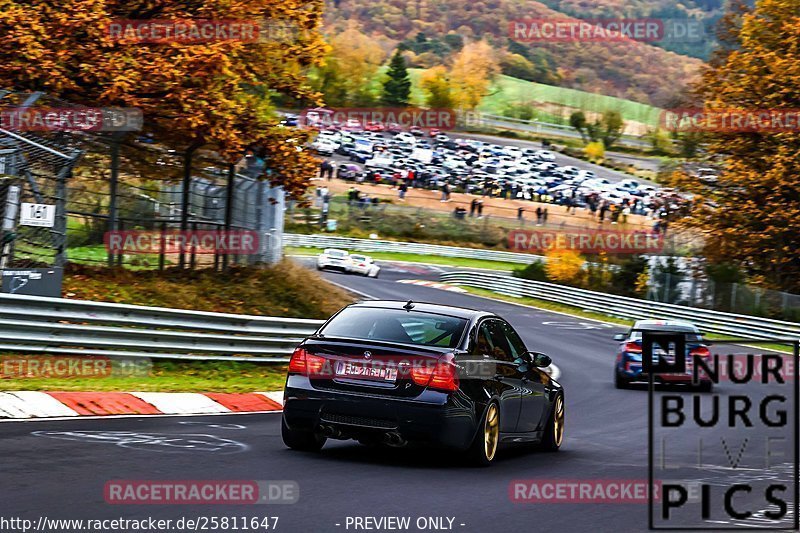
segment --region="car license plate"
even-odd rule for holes
[[[382,366],[377,366],[374,364],[363,364],[351,362],[336,362],[336,376],[369,379],[381,380],[389,382],[394,382],[397,378],[397,368]]]

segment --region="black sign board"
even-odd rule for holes
[[[0,286],[0,292],[10,294],[51,297],[61,297],[63,273],[63,268],[52,268],[10,269],[0,271],[0,276],[2,282]]]

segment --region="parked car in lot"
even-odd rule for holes
[[[326,139],[319,139],[310,144],[313,150],[320,154],[331,155],[339,148],[339,144],[330,140]]]
[[[362,130],[362,126],[359,120],[354,118],[351,118],[346,121],[344,128],[347,131],[358,131]]]
[[[369,160],[374,158],[375,156],[374,152],[356,148],[349,155],[349,159],[354,162],[359,163],[364,163]]]
[[[318,451],[328,439],[356,439],[362,443],[401,447],[413,442],[463,451],[473,464],[488,465],[495,460],[500,443],[508,442],[530,443],[545,451],[557,451],[563,443],[565,414],[563,387],[543,370],[552,363],[548,355],[529,351],[511,324],[492,313],[449,306],[395,301],[368,301],[347,306],[327,321],[316,333],[301,343],[291,357],[285,389],[281,438],[290,449]]]
[[[386,129],[384,125],[380,122],[368,122],[364,128],[366,132],[381,132],[385,130]]]
[[[412,144],[412,145],[416,143],[416,138],[413,134],[406,132],[399,132],[394,138],[395,142],[402,142]]]
[[[649,382],[649,376],[642,371],[642,338],[643,332],[662,332],[681,333],[685,335],[686,343],[687,373],[682,375],[668,374],[653,377],[656,381],[677,384],[692,385],[692,365],[694,357],[710,358],[711,354],[707,346],[703,342],[702,335],[696,326],[688,322],[673,320],[641,320],[636,322],[627,333],[615,335],[614,339],[620,342],[617,351],[614,367],[614,383],[617,388],[626,388],[634,382]],[[714,384],[707,378],[697,385],[698,390],[711,391]],[[663,352],[653,354],[663,356]]]
[[[374,278],[378,277],[380,272],[380,268],[369,255],[358,254],[350,254],[348,258],[349,264],[347,268],[347,272]]]
[[[317,270],[323,270],[327,269],[336,270],[343,272],[347,271],[350,265],[349,260],[349,252],[345,250],[328,248],[324,250],[321,254],[318,255],[316,263]]]
[[[539,150],[536,152],[536,156],[540,159],[547,162],[554,162],[555,160],[555,155],[551,152],[547,150]]]

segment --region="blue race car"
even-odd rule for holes
[[[615,335],[614,340],[620,341],[614,365],[614,383],[616,388],[623,389],[635,382],[648,383],[648,375],[642,372],[642,331],[684,333],[686,337],[687,359],[687,372],[683,374],[668,374],[657,376],[657,381],[663,383],[692,385],[692,364],[694,357],[710,358],[711,354],[707,346],[703,344],[701,332],[695,325],[687,322],[672,320],[642,320],[636,322],[627,333]],[[713,382],[706,377],[702,376],[696,389],[707,392],[713,389]]]

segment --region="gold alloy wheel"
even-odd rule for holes
[[[554,443],[558,446],[562,445],[564,430],[564,425],[565,411],[562,397],[558,395],[554,409]]]
[[[492,403],[489,407],[486,416],[484,427],[484,448],[485,456],[488,461],[492,461],[496,453],[499,439],[499,412],[496,404]]]

